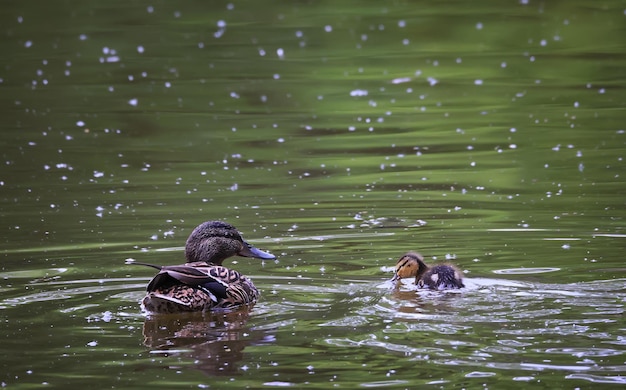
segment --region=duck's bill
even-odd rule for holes
[[[277,258],[275,256],[267,252],[265,252],[251,245],[244,241],[243,249],[238,253],[239,256],[248,257],[252,257],[262,259],[268,259],[268,260]]]
[[[394,273],[394,274],[391,280],[389,281],[394,282],[395,282],[401,279],[397,273]]]

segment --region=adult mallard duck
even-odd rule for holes
[[[186,264],[169,266],[164,266],[135,262],[133,264],[145,265],[160,270],[147,286],[147,294],[142,301],[143,309],[151,313],[172,313],[226,309],[256,302],[259,296],[259,292],[250,279],[236,271],[222,266],[223,260],[234,255],[264,259],[275,259],[275,256],[256,248],[244,241],[236,228],[226,222],[218,221],[207,221],[196,227],[187,239],[185,248]]]
[[[413,252],[409,252],[400,257],[395,266],[395,273],[392,281],[396,281],[404,278],[415,277],[415,284],[420,288],[427,288],[435,290],[452,289],[456,289],[465,287],[462,280],[462,272],[454,266],[450,264],[442,264],[433,266],[429,266],[424,263],[422,254]]]

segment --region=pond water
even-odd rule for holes
[[[0,271],[1,385],[11,388],[275,388],[419,388],[584,388],[623,387],[626,382],[625,156],[626,152],[626,7],[623,1],[331,2],[262,2],[8,1],[0,17],[1,144],[0,207],[3,228]],[[255,307],[231,313],[146,317],[138,306],[154,270],[124,264],[126,259],[161,264],[184,263],[183,244],[195,225],[214,218],[231,222],[256,246],[277,255],[275,262],[233,257],[226,263],[252,278],[263,294]],[[389,281],[396,259],[410,249],[422,252],[430,264],[450,260],[465,272],[465,289],[444,292],[416,291],[409,281],[395,288]]]

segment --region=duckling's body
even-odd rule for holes
[[[147,294],[142,301],[142,308],[151,313],[174,313],[196,311],[203,311],[232,308],[237,306],[255,303],[260,294],[250,279],[235,270],[222,266],[222,262],[227,258],[235,255],[265,259],[272,259],[276,257],[252,246],[243,240],[240,234],[232,225],[219,221],[208,221],[196,227],[189,237],[186,243],[185,253],[188,263],[174,266],[162,266],[143,263],[134,263],[155,268],[160,271],[150,282],[147,287]]]
[[[454,266],[450,264],[443,264],[430,267],[424,263],[422,255],[414,252],[409,252],[400,257],[396,264],[395,274],[392,280],[394,281],[404,278],[415,277],[415,284],[420,288],[427,288],[435,290],[452,289],[464,288],[462,277],[462,272]]]

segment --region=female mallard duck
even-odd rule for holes
[[[275,259],[275,256],[260,250],[245,242],[235,227],[222,221],[207,221],[195,228],[186,241],[185,252],[187,263],[182,265],[164,266],[142,263],[133,263],[157,268],[160,272],[151,280],[147,287],[147,294],[142,301],[142,308],[151,313],[171,313],[225,309],[256,302],[260,293],[250,279],[236,271],[222,266],[222,262],[227,258],[235,255],[265,259]]]
[[[420,288],[427,288],[435,290],[452,289],[456,289],[465,287],[462,280],[462,272],[458,270],[455,266],[448,264],[437,265],[430,267],[424,263],[422,254],[410,252],[403,255],[397,262],[395,268],[395,273],[392,282],[404,278],[415,277],[415,284]]]

